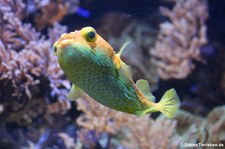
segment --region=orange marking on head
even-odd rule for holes
[[[62,34],[59,40],[55,42],[54,46],[62,49],[71,44],[75,43],[79,43],[85,46],[90,47],[90,49],[95,50],[101,50],[105,52],[110,57],[111,57],[114,62],[115,63],[116,63],[119,68],[121,64],[120,60],[121,61],[119,57],[118,59],[113,49],[110,44],[106,41],[99,35],[96,32],[96,40],[92,42],[91,41],[87,41],[81,31],[81,30],[78,31],[76,30],[73,32]]]
[[[68,40],[63,40],[60,44],[60,48],[62,49],[68,46],[73,44],[74,43],[74,39],[66,39]]]

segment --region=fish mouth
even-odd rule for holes
[[[62,51],[62,50],[76,42],[76,37],[75,39],[76,34],[80,33],[78,31],[74,31],[76,32],[66,33],[62,34],[59,39],[55,42],[52,48],[52,51],[53,49],[55,55],[58,56],[59,56]]]
[[[57,53],[58,49],[57,46],[53,45],[52,50],[57,57]]]
[[[58,56],[63,52],[63,50],[67,48],[68,47],[72,46],[75,41],[74,39],[66,39],[62,40],[58,42],[57,42],[53,45],[52,50],[53,50],[55,55]]]

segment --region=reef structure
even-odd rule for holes
[[[168,17],[169,20],[164,22],[160,24],[160,31],[154,47],[150,49],[150,53],[153,57],[153,62],[158,66],[157,71],[162,79],[169,79],[174,78],[179,79],[186,78],[192,71],[195,67],[194,61],[203,61],[203,60],[200,54],[200,47],[207,43],[207,37],[206,33],[207,29],[205,23],[208,17],[207,4],[205,0],[174,0],[175,4],[172,10],[164,7],[160,7],[160,12],[161,10],[162,15]]]

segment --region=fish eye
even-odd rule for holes
[[[87,35],[88,39],[92,40],[95,39],[96,34],[94,33],[96,32],[91,31],[87,33]]]
[[[90,27],[86,27],[82,29],[81,32],[87,41],[92,42],[96,41],[96,32],[94,28]]]

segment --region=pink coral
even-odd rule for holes
[[[123,136],[120,141],[126,146],[132,148],[140,149],[159,148],[166,149],[170,142],[170,137],[174,131],[175,125],[176,127],[176,122],[171,120],[165,120],[160,118],[156,120],[151,119],[147,116],[139,117],[132,115],[116,111],[108,108],[98,103],[86,95],[85,98],[81,98],[77,100],[78,105],[78,109],[84,113],[77,119],[77,124],[82,128],[78,134],[80,139],[84,145],[86,141],[84,135],[87,130],[92,130],[98,133],[106,132],[114,136]]]
[[[59,107],[64,108],[64,111],[70,109],[70,104],[68,100],[66,100],[66,92],[70,86],[69,81],[63,80],[64,74],[62,70],[58,67],[57,61],[51,49],[54,40],[59,37],[59,35],[65,32],[67,28],[56,23],[54,24],[52,29],[49,29],[49,38],[36,31],[36,29],[30,24],[23,23],[20,19],[25,15],[20,8],[24,8],[24,3],[21,1],[15,2],[14,6],[12,1],[5,0],[5,1],[0,2],[0,16],[1,14],[0,22],[2,26],[1,30],[0,39],[0,87],[2,92],[1,97],[2,101],[8,101],[2,104],[9,109],[17,109],[21,106],[19,102],[21,100],[25,102],[27,100],[40,99],[41,94],[45,93],[45,96],[42,100],[45,98],[58,98]],[[46,90],[43,93],[43,83]],[[51,92],[46,95],[46,91]],[[2,114],[5,115],[4,111]],[[57,30],[57,33],[54,31]]]
[[[48,3],[41,7],[41,12],[36,14],[35,17],[36,27],[37,25],[38,29],[42,29],[47,26],[49,25],[53,25],[55,22],[60,21],[62,20],[64,16],[68,14],[70,12],[75,12],[79,4],[79,1],[77,0],[70,1],[62,0],[57,0],[53,1],[48,1]],[[71,9],[73,10],[70,10]]]
[[[207,29],[205,23],[208,17],[207,9],[207,5],[205,0],[187,0],[189,1],[181,0],[175,0],[175,4],[174,9],[170,10],[168,8],[162,7],[160,9],[163,15],[169,18],[170,21],[167,21],[160,24],[160,32],[154,48],[151,49],[150,52],[154,59],[153,61],[158,67],[157,71],[162,79],[178,78],[178,79],[187,77],[187,75],[191,73],[195,66],[194,61],[201,61],[202,59],[200,53],[200,47],[207,43],[206,30]]]

